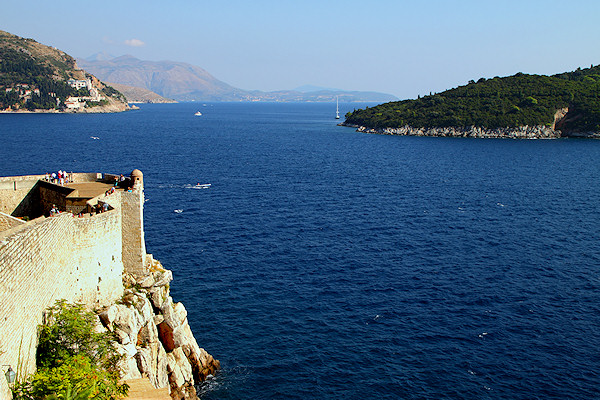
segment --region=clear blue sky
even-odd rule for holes
[[[202,67],[219,79],[239,88],[266,90],[290,89],[307,84],[351,90],[368,90],[386,92],[404,98],[441,91],[481,77],[506,76],[517,72],[549,74],[600,64],[600,30],[598,24],[600,0],[545,1],[537,0],[414,0],[345,0],[231,0],[211,1],[195,0],[47,1],[4,1],[0,15],[0,29],[57,47],[76,57],[86,57],[101,51],[117,56],[128,53],[141,59],[183,61]]]

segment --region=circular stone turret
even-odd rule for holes
[[[130,175],[131,181],[132,186],[137,186],[138,184],[143,186],[143,176],[142,172],[138,169],[134,169],[131,173]]]

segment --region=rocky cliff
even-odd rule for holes
[[[197,344],[187,320],[187,312],[182,303],[174,303],[170,295],[170,283],[173,278],[172,273],[149,255],[150,261],[150,273],[143,277],[134,278],[132,274],[124,273],[123,278],[125,289],[123,298],[115,304],[102,308],[98,312],[100,322],[98,330],[113,332],[118,337],[118,350],[124,357],[120,366],[124,380],[147,377],[155,388],[169,387],[172,399],[197,399],[195,385],[211,378],[220,367],[220,363]]]
[[[491,129],[473,126],[465,128],[459,127],[444,127],[418,128],[407,126],[396,128],[383,128],[375,129],[342,122],[341,126],[354,127],[359,132],[378,134],[409,136],[455,137],[482,138],[528,139],[554,139],[562,137],[561,131],[545,126],[522,126],[514,128],[497,128]],[[600,138],[600,134],[595,132],[570,134],[571,137]]]

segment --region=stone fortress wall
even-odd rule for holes
[[[145,247],[136,249],[123,246],[124,239],[128,244],[141,242],[141,226],[127,233],[123,233],[123,219],[130,226],[142,218],[130,215],[123,217],[120,201],[121,191],[110,197],[111,211],[79,218],[67,212],[46,218],[44,207],[52,207],[52,202],[65,212],[65,192],[70,192],[67,188],[44,181],[45,175],[0,178],[0,316],[0,359],[2,364],[9,365],[22,376],[35,372],[35,353],[37,341],[37,326],[42,323],[43,311],[60,299],[96,307],[112,303],[123,295],[122,274],[126,270],[123,260],[123,253],[145,254]],[[73,182],[95,182],[103,176],[96,174],[72,174]],[[128,194],[127,202],[143,204],[142,186]],[[27,223],[13,216],[38,216]],[[0,385],[5,386],[6,381],[0,378]],[[136,265],[135,271],[139,272],[141,267]],[[92,201],[100,202],[103,196]]]
[[[169,292],[172,273],[146,253],[143,224],[143,174],[135,169],[129,178],[119,184],[120,188],[109,194],[104,191],[113,186],[120,176],[108,174],[69,174],[70,184],[63,186],[48,182],[45,175],[36,175],[0,178],[0,364],[9,365],[22,378],[35,372],[35,353],[37,345],[37,328],[42,322],[44,311],[58,300],[83,303],[98,313],[98,330],[113,332],[117,338],[117,349],[125,357],[120,366],[124,379],[147,379],[157,388],[169,387],[173,399],[196,399],[195,385],[211,377],[220,367],[220,363],[197,344],[187,320],[187,312],[182,303],[174,303]],[[6,380],[0,376],[0,400],[12,398]],[[107,211],[101,213],[89,212],[105,204]],[[62,213],[49,215],[55,205]]]

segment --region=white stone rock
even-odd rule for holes
[[[117,337],[120,344],[126,345],[132,342],[131,341],[129,334],[120,329],[115,329],[115,331],[114,331]]]
[[[180,324],[179,320],[175,314],[173,307],[172,299],[169,296],[164,303],[161,308],[162,313],[164,317],[164,320],[173,330],[177,328]]]
[[[124,380],[135,379],[139,379],[143,377],[139,370],[137,362],[135,357],[128,357],[122,361],[119,365],[119,369],[121,370],[121,379]]]
[[[149,348],[140,348],[136,355],[137,367],[143,377],[148,377],[152,383],[152,378],[154,378],[154,373],[152,366],[152,350]]]
[[[173,279],[172,271],[168,270],[163,270],[165,271],[159,271],[154,273],[154,275],[155,281],[154,286],[159,287],[165,286],[170,283]]]
[[[155,280],[153,275],[151,274],[139,279],[138,280],[139,285],[143,288],[148,288],[152,287],[155,283]]]
[[[142,325],[142,317],[133,306],[128,307],[124,305],[117,305],[117,313],[114,321],[115,331],[120,330],[127,334],[129,337],[130,342],[135,343],[137,342],[137,336],[140,329]]]
[[[169,373],[169,380],[177,387],[181,387],[185,384],[185,380],[181,369],[172,353],[167,353],[167,368]]]
[[[116,305],[112,305],[99,312],[98,315],[102,323],[107,329],[112,331],[113,327],[113,323],[116,317],[117,312],[118,310]]]
[[[157,363],[156,382],[156,388],[163,388],[169,386],[169,381],[167,369],[167,354],[163,346],[159,342],[158,347]]]
[[[126,344],[128,345],[118,345],[118,350],[120,354],[124,355],[129,358],[134,357],[138,350],[135,345],[136,344],[130,343]]]
[[[140,295],[137,302],[135,303],[135,307],[141,317],[141,325],[145,325],[149,321],[153,319],[154,313],[150,302],[146,296]]]
[[[151,294],[151,296],[152,302],[154,306],[160,309],[166,300],[168,296],[168,290],[164,286],[162,287],[154,288],[154,289]]]
[[[138,335],[139,340],[142,345],[153,343],[159,341],[158,332],[156,325],[154,324],[154,320],[151,320],[142,327]]]
[[[183,324],[187,317],[187,311],[184,306],[181,302],[177,302],[179,303],[174,304],[173,309],[177,323],[180,325]]]
[[[192,368],[190,363],[182,349],[179,347],[174,349],[172,353],[175,359],[177,364],[181,370],[184,380],[193,384]]]

